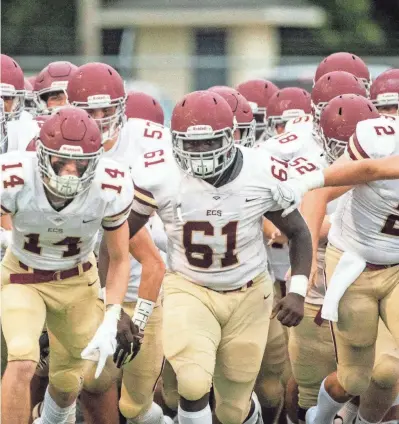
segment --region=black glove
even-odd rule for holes
[[[129,315],[122,309],[120,320],[118,322],[117,334],[116,338],[117,342],[116,350],[113,356],[113,360],[118,369],[134,359],[140,350],[143,336],[139,331],[138,326],[134,324]]]
[[[49,339],[47,331],[44,330],[41,335],[39,339],[40,355],[40,359],[36,369],[36,374],[40,376],[47,376],[48,372],[48,368],[49,364],[48,365],[49,353]]]

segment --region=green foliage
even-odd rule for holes
[[[58,0],[2,0],[1,26],[2,28],[2,51],[11,55],[26,54],[69,54],[74,52],[75,24],[75,19],[76,15],[75,4],[73,0],[64,1]]]
[[[321,36],[318,40],[320,44],[332,50],[346,50],[360,46],[378,47],[383,45],[386,41],[386,36],[384,31],[378,23],[373,19],[372,12],[372,0],[311,0],[316,4],[324,8],[327,13],[327,20],[325,26],[320,30]]]

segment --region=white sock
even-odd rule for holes
[[[393,403],[393,406],[398,405],[399,405],[399,395],[398,395]]]
[[[357,406],[351,402],[347,402],[337,413],[337,416],[341,418],[343,424],[352,424],[354,419],[357,415],[358,410],[358,406]]]
[[[178,408],[178,420],[179,424],[212,424],[212,413],[209,404],[202,410],[194,412],[189,412],[182,410],[179,404]]]
[[[160,406],[154,402],[152,402],[150,409],[145,413],[137,417],[127,419],[127,423],[130,424],[164,424],[164,417],[163,412]]]
[[[73,402],[75,403],[70,406],[73,407],[70,411],[67,418],[66,424],[75,424],[76,422],[76,402]]]
[[[68,421],[70,413],[74,410],[76,410],[76,401],[71,405],[65,408],[59,407],[56,403],[51,397],[49,393],[47,388],[44,399],[43,404],[43,408],[40,420],[40,424],[55,424],[53,423],[62,424],[66,424],[72,421]]]
[[[325,384],[325,380],[323,380],[318,394],[317,411],[314,422],[317,423],[329,424],[332,423],[337,412],[341,409],[344,404],[337,402],[331,398],[325,389],[324,382]]]
[[[252,415],[243,423],[245,424],[256,424],[258,421],[260,415],[259,414],[261,410],[261,407],[256,394],[254,393],[256,392],[252,392],[252,394],[251,399],[252,397],[251,408],[252,406],[252,401],[254,404],[254,411]]]
[[[374,422],[372,423],[362,418],[358,412],[356,419],[355,424],[377,424],[381,422],[382,421]]]

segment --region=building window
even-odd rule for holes
[[[195,32],[195,53],[196,57],[194,59],[194,82],[196,90],[204,90],[215,85],[225,85],[227,80],[226,33],[226,29],[197,29]]]

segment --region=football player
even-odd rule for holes
[[[118,319],[126,318],[121,306],[127,287],[129,271],[128,243],[129,231],[126,219],[129,213],[133,196],[133,186],[127,169],[111,160],[102,159],[101,135],[95,122],[86,112],[70,107],[61,109],[42,126],[36,153],[11,152],[1,156],[1,213],[11,215],[13,225],[12,242],[2,262],[2,327],[8,350],[8,364],[2,380],[2,419],[9,423],[28,422],[30,412],[29,385],[39,359],[39,338],[46,320],[50,343],[50,383],[46,394],[41,423],[65,423],[74,412],[76,396],[80,392],[84,361],[81,355],[98,361],[96,375],[100,374],[106,359],[115,349]],[[110,249],[110,270],[107,280],[106,312],[100,327],[95,311],[99,287],[96,263],[92,252],[99,226],[103,226]]]
[[[0,95],[4,102],[4,108],[6,121],[16,120],[20,117],[24,107],[25,88],[24,85],[24,74],[17,62],[7,55],[1,54],[0,65],[1,72],[0,87]]]
[[[341,198],[329,235],[330,244],[326,256],[326,270],[329,284],[323,308],[324,317],[334,322],[333,326],[338,359],[337,373],[330,374],[322,384],[320,389],[317,408],[310,408],[306,417],[308,423],[331,423],[336,412],[351,395],[362,395],[356,423],[375,423],[380,421],[396,396],[395,386],[398,378],[399,364],[397,357],[389,351],[384,354],[383,359],[374,363],[378,316],[383,320],[398,345],[399,338],[395,324],[399,318],[393,304],[398,291],[399,271],[396,241],[397,231],[396,227],[398,195],[395,181],[381,181],[356,187]],[[331,156],[346,150],[342,159],[350,171],[345,171],[338,179],[343,185],[373,180],[374,175],[360,175],[349,180],[348,173],[354,171],[347,162],[399,154],[396,120],[383,117],[360,122],[348,144],[331,136],[329,146]],[[313,202],[313,216],[318,216],[317,208],[324,208],[326,196],[330,197],[334,191],[323,190],[316,193],[318,202]],[[326,183],[331,184],[328,178],[334,167],[326,171]],[[323,173],[319,171],[319,184],[322,185]],[[341,294],[332,295],[338,286]],[[355,308],[358,319],[353,319]],[[338,131],[342,135],[342,125]],[[339,183],[334,176],[334,184]],[[390,168],[391,177],[395,175]],[[351,187],[347,187],[341,190],[346,191]]]
[[[390,69],[379,75],[372,83],[370,91],[370,98],[381,114],[392,115],[398,115],[399,101],[399,69]]]
[[[162,410],[153,401],[153,392],[163,366],[163,355],[161,339],[162,307],[158,296],[164,273],[165,266],[153,243],[142,256],[139,241],[144,238],[149,244],[150,238],[148,231],[144,228],[130,240],[131,264],[128,292],[123,303],[124,308],[139,326],[143,333],[142,349],[135,359],[123,367],[122,389],[121,398],[119,403],[122,414],[132,423],[137,424],[141,423],[158,424],[163,417]],[[67,92],[69,100],[72,104],[84,109],[94,118],[103,134],[104,157],[109,158],[119,163],[123,163],[131,169],[138,154],[137,139],[144,138],[145,142],[140,148],[146,149],[145,145],[155,139],[170,140],[170,132],[160,124],[152,121],[158,120],[163,112],[158,103],[154,103],[149,96],[140,94],[132,97],[136,105],[131,101],[128,107],[130,118],[126,123],[124,118],[126,97],[123,80],[116,70],[104,63],[89,63],[78,68],[70,81]],[[116,372],[114,364],[109,363],[103,376],[95,381],[93,374],[85,375],[84,389],[81,398],[95,423],[100,422],[103,416],[110,413],[108,405],[112,402],[112,385]],[[103,282],[108,272],[108,258],[103,248],[99,262]],[[148,323],[140,321],[144,310],[148,313]],[[146,292],[145,286],[151,287],[151,292]],[[142,101],[142,106],[138,107],[137,101]],[[141,119],[146,116],[150,121]]]
[[[130,91],[127,95],[125,109],[125,114],[127,118],[141,119],[146,121],[150,121],[156,123],[160,125],[164,125],[164,112],[162,107],[156,99],[149,95],[145,93],[136,91]]]
[[[252,79],[239,84],[236,88],[250,103],[256,123],[256,130],[255,135],[256,141],[267,138],[267,134],[265,133],[266,127],[266,120],[267,108],[270,97],[280,89],[270,81],[262,79]]]
[[[321,61],[316,70],[314,78],[314,84],[325,74],[334,71],[345,71],[350,73],[362,81],[368,94],[370,92],[371,80],[370,72],[367,66],[361,58],[349,52],[337,52],[328,56]]]
[[[216,402],[215,411],[218,419],[222,424],[261,423],[260,407],[255,394],[251,395],[265,348],[272,304],[272,283],[266,272],[267,262],[262,233],[262,215],[266,216],[291,239],[291,253],[294,281],[291,291],[272,311],[285,326],[297,325],[302,317],[303,297],[306,291],[310,242],[306,226],[299,213],[290,221],[280,220],[281,214],[268,199],[269,187],[278,176],[286,172],[285,162],[254,150],[239,146],[234,141],[234,115],[228,103],[218,94],[208,91],[198,91],[186,95],[174,108],[171,124],[173,149],[169,149],[160,143],[156,149],[141,156],[133,168],[135,187],[135,202],[129,225],[138,229],[145,223],[153,211],[157,211],[164,224],[168,238],[168,262],[170,269],[164,280],[164,309],[163,338],[165,355],[176,373],[180,398],[178,413],[179,421],[189,424],[213,422],[208,400],[210,388],[213,383]]]
[[[246,98],[233,88],[226,86],[215,86],[208,89],[208,90],[216,93],[225,99],[231,108],[235,117],[237,130],[235,136],[235,142],[246,147],[253,147],[255,140],[255,132],[256,122],[250,105]]]
[[[276,92],[269,100],[267,114],[267,119],[266,132],[269,137],[284,133],[286,124],[289,120],[301,117],[309,116],[311,112],[311,96],[306,90],[296,87],[287,87]]]
[[[68,103],[66,92],[69,80],[77,69],[77,66],[67,61],[57,61],[49,64],[39,72],[35,79],[34,88],[37,110],[39,114],[51,114],[55,109],[63,106]]]
[[[267,143],[260,146],[277,155],[283,159],[291,162],[296,171],[303,173],[313,169],[314,165],[307,164],[308,159],[317,164],[325,165],[324,154],[317,136],[321,110],[327,105],[329,101],[337,95],[347,93],[355,93],[366,97],[366,92],[361,82],[351,74],[341,71],[337,71],[325,75],[317,81],[312,91],[312,116],[306,115],[290,121],[295,131],[290,131],[268,139]],[[268,254],[274,274],[280,286],[285,287],[285,276],[289,268],[288,246],[279,244],[272,240],[273,244],[267,246]],[[313,298],[308,296],[304,307],[312,309],[306,311],[305,320],[301,327],[298,332],[307,327],[308,316],[313,310]],[[318,274],[319,282],[322,286],[322,274]],[[316,308],[320,298],[316,296]],[[281,351],[278,358],[283,358]],[[306,330],[302,334],[309,334]],[[298,336],[295,340],[299,340]]]

